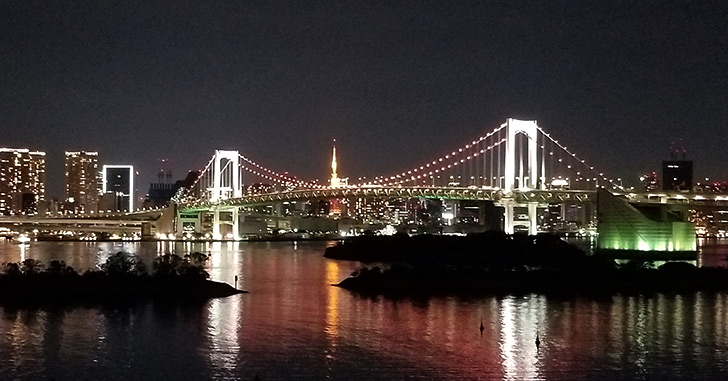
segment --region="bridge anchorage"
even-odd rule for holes
[[[502,209],[497,225],[508,233],[521,231],[535,234],[553,221],[544,221],[544,210],[560,207],[560,216],[570,213],[573,205],[580,210],[579,227],[586,228],[593,226],[596,216],[592,207],[597,189],[607,187],[619,191],[619,185],[596,171],[543,131],[534,120],[519,120],[510,118],[496,129],[434,159],[397,174],[377,177],[352,184],[339,180],[334,161],[331,185],[324,185],[301,180],[285,172],[274,171],[251,160],[237,151],[217,150],[195,183],[177,202],[175,234],[198,235],[204,232],[212,239],[239,239],[245,235],[265,234],[267,229],[292,228],[296,225],[305,230],[331,230],[331,223],[320,223],[305,227],[300,218],[324,216],[352,224],[398,224],[433,222],[432,209],[445,209],[438,218],[449,217],[483,224],[483,210],[461,218],[469,203],[480,205],[486,201]]]

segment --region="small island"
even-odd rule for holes
[[[47,266],[35,259],[27,259],[19,263],[5,263],[0,274],[0,303],[6,302],[21,303],[94,302],[111,302],[122,300],[153,298],[166,298],[205,299],[228,296],[246,292],[234,288],[228,284],[211,281],[203,266],[208,256],[203,253],[192,253],[182,257],[172,254],[167,254],[157,257],[152,264],[153,272],[149,274],[144,263],[137,257],[124,252],[119,252],[109,257],[99,269],[88,270],[80,274],[62,261],[52,260]]]
[[[604,293],[627,292],[632,293],[728,290],[728,268],[698,268],[690,262],[670,261],[656,268],[651,261],[637,260],[619,264],[612,259],[598,255],[588,255],[576,247],[551,234],[531,236],[518,234],[508,235],[502,232],[487,232],[462,236],[408,235],[352,237],[326,250],[325,258],[358,261],[364,264],[336,286],[364,294],[456,294],[479,293],[495,294],[512,293]]]

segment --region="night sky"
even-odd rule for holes
[[[0,146],[46,150],[49,195],[63,197],[63,152],[67,150],[98,150],[103,164],[132,164],[139,168],[143,191],[161,166],[160,159],[170,159],[175,179],[204,166],[216,149],[234,149],[274,170],[287,171],[306,179],[328,177],[331,140],[336,137],[340,175],[353,178],[396,173],[435,158],[499,126],[508,117],[538,120],[541,126],[583,158],[611,176],[635,180],[641,173],[659,168],[661,160],[670,158],[670,142],[681,139],[698,177],[728,178],[728,1],[476,1],[360,1],[259,1],[10,1],[0,0]]]

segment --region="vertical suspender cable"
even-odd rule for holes
[[[537,144],[537,148],[540,147],[541,151],[541,168],[540,185],[540,189],[546,189],[546,182],[545,159],[545,136],[543,136],[543,132],[537,132],[537,136],[541,135],[541,144],[539,147]]]
[[[523,138],[522,136],[519,140],[518,135],[517,136],[516,134],[515,139],[518,144],[516,147],[516,152],[519,157],[519,174],[518,187],[521,188],[524,186],[523,181],[524,176],[523,159],[523,144]]]
[[[501,148],[500,150],[501,145],[499,144],[498,145],[498,164],[495,169],[498,173],[498,176],[496,176],[496,181],[498,184],[498,188],[502,187],[501,186],[500,175],[501,174],[500,167],[501,159],[500,161],[501,155]],[[498,143],[501,143],[500,142],[500,130],[498,130]]]

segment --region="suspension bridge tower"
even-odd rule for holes
[[[544,165],[539,166],[538,147],[538,135],[539,129],[536,120],[520,120],[509,118],[504,125],[506,137],[505,143],[504,182],[503,192],[505,197],[502,202],[505,209],[504,216],[504,229],[506,233],[513,234],[517,225],[526,227],[530,235],[537,234],[537,202],[518,202],[513,196],[515,190],[522,191],[526,190],[545,189],[545,180]],[[527,219],[517,218],[515,210],[523,207],[527,208]]]
[[[218,202],[226,199],[242,197],[242,179],[239,160],[240,156],[238,151],[224,150],[216,150],[214,158],[212,185],[209,189],[210,197],[210,201],[218,204],[213,207],[213,238],[218,239],[223,238],[221,231],[222,225],[229,225],[231,230],[230,237],[236,240],[240,240],[239,225],[241,216],[238,207],[234,206],[223,206]]]

